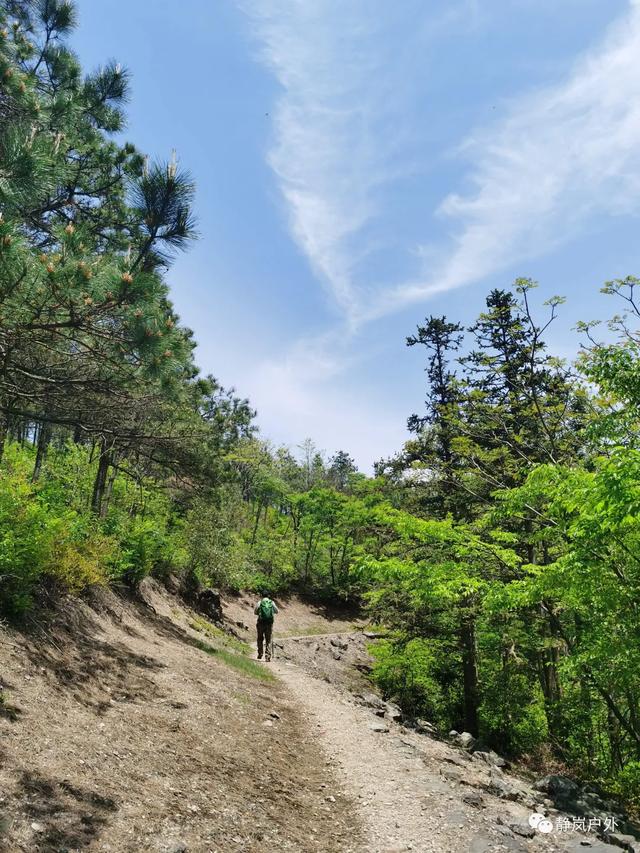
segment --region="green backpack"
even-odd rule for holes
[[[259,605],[258,615],[260,620],[264,622],[274,622],[274,606],[272,601],[268,598],[263,598]]]

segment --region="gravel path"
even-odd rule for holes
[[[399,853],[404,850],[429,853],[575,853],[586,848],[592,853],[619,853],[620,849],[578,833],[537,834],[525,839],[532,807],[491,793],[491,771],[485,762],[445,743],[375,716],[371,708],[357,701],[344,674],[351,668],[345,655],[353,653],[355,634],[343,634],[342,655],[330,642],[323,644],[318,636],[301,637],[284,644],[281,657],[269,664],[288,688],[293,702],[299,706],[311,737],[318,738],[334,781],[325,790],[325,801],[337,809],[344,801],[355,803],[356,822],[365,828],[365,840],[337,848],[327,847],[333,853]],[[507,785],[519,785],[517,778],[504,775]]]
[[[317,736],[322,740],[344,792],[357,799],[361,820],[368,833],[366,845],[359,849],[378,853],[411,850],[427,853],[458,853],[469,850],[483,818],[453,794],[448,784],[436,770],[430,770],[409,735],[400,735],[395,732],[375,732],[372,727],[380,724],[369,710],[355,704],[330,684],[312,677],[295,665],[275,661],[274,667],[303,707]]]

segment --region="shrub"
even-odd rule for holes
[[[86,519],[73,509],[66,508],[51,498],[51,493],[44,485],[31,483],[32,454],[11,443],[6,447],[0,486],[0,608],[7,615],[19,615],[31,606],[36,589],[45,576],[59,583],[65,589],[76,592],[91,584],[103,582],[105,578],[104,564],[113,551],[113,541],[97,532],[90,530]]]
[[[442,725],[447,717],[445,709],[446,699],[436,676],[437,662],[436,651],[430,642],[420,639],[413,639],[405,644],[397,643],[391,640],[381,640],[371,645],[370,650],[374,658],[373,677],[382,690],[385,696],[396,698],[407,715],[418,717],[423,716]]]

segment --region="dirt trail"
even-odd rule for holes
[[[300,707],[311,732],[325,752],[336,774],[338,788],[326,796],[354,801],[359,824],[365,827],[365,837],[356,849],[362,853],[392,853],[411,850],[423,853],[478,853],[539,851],[571,853],[587,849],[592,853],[612,853],[621,849],[573,831],[524,838],[514,827],[527,831],[533,803],[516,802],[491,790],[498,775],[499,784],[516,791],[523,783],[464,751],[381,718],[355,698],[354,690],[371,688],[352,671],[366,653],[362,634],[353,633],[303,636],[280,641],[280,657],[270,664]],[[341,636],[343,643],[331,642]]]
[[[275,660],[269,664],[252,662],[244,645],[195,613],[154,581],[146,581],[137,599],[122,599],[105,590],[90,601],[65,601],[36,629],[22,633],[0,626],[0,849],[9,853],[273,853],[388,853],[411,850],[421,853],[576,852],[586,848],[592,853],[620,850],[579,834],[522,837],[514,827],[526,830],[532,803],[516,796],[518,780],[449,744],[383,720],[357,696],[372,691],[366,676],[370,662],[365,639],[348,613],[334,614],[292,598],[278,615]],[[252,601],[235,598],[227,626],[253,644]]]
[[[301,704],[310,723],[313,734],[322,742],[334,765],[344,792],[350,792],[356,803],[368,836],[363,850],[379,853],[383,851],[418,850],[427,853],[468,850],[481,822],[478,814],[461,808],[460,803],[452,808],[454,798],[442,777],[427,771],[422,757],[407,736],[390,735],[373,731],[374,719],[371,712],[352,703],[333,686],[306,673],[301,668],[290,663],[276,661],[274,666],[278,674]]]
[[[105,591],[91,605],[74,599],[62,605],[39,630],[23,634],[0,628],[0,850],[10,853],[209,853],[348,850],[355,848],[359,828],[349,798],[326,802],[323,786],[334,787],[335,781],[322,750],[308,735],[308,724],[290,693],[277,680],[265,681],[260,666],[224,642],[211,626],[154,583],[144,583],[145,601],[124,601]],[[224,655],[202,650],[214,646],[224,649]]]

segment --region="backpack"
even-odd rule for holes
[[[260,602],[258,612],[259,619],[264,622],[274,622],[274,606],[272,601],[268,598],[263,598]]]

